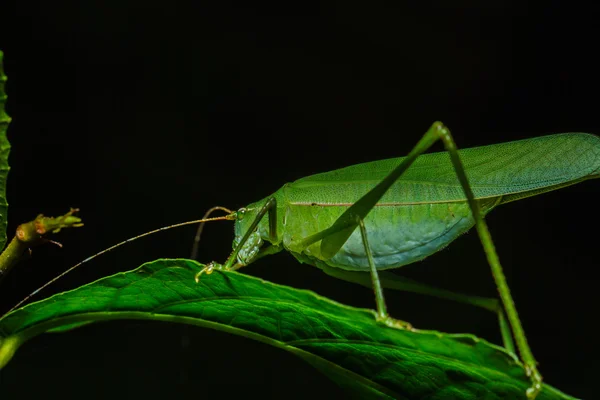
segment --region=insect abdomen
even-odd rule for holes
[[[370,246],[378,269],[396,268],[422,259],[438,251],[474,225],[468,205],[464,202],[423,204],[405,206],[389,206],[383,205],[374,207],[365,220]],[[283,235],[283,244],[291,252],[304,254],[303,262],[311,259],[320,260],[330,266],[350,270],[368,270],[369,267],[360,233],[357,229],[334,257],[330,259],[323,257],[320,251],[320,241],[306,248],[302,248],[299,242],[306,237],[330,227],[348,206],[335,206],[301,205],[290,203],[286,209],[285,224]],[[486,201],[481,204],[484,212],[488,212],[496,205],[498,201]]]

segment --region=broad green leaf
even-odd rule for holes
[[[8,206],[6,198],[6,185],[9,168],[8,161],[10,146],[6,136],[6,132],[11,119],[5,112],[5,105],[7,97],[4,90],[5,84],[7,78],[3,70],[3,53],[0,49],[0,250],[2,250],[6,244],[7,212]]]
[[[133,271],[117,274],[78,288],[20,308],[0,319],[0,368],[7,363],[21,344],[39,334],[50,331],[65,331],[91,322],[121,319],[141,319],[184,323],[228,332],[266,343],[290,352],[305,360],[358,398],[435,399],[523,399],[529,383],[522,366],[513,354],[469,334],[447,334],[431,331],[409,332],[381,326],[375,322],[373,311],[345,306],[307,291],[274,284],[239,273],[217,271],[195,284],[193,277],[200,267],[194,261],[179,259],[164,259],[145,264]],[[543,400],[572,398],[546,385],[538,399]]]

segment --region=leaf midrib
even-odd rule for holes
[[[417,349],[384,343],[361,340],[337,339],[303,339],[286,342],[244,329],[221,323],[194,317],[155,313],[151,311],[105,311],[101,312],[79,313],[74,315],[59,317],[49,321],[42,322],[11,334],[21,337],[23,342],[51,329],[77,322],[100,322],[121,319],[149,320],[156,321],[185,323],[197,326],[211,328],[232,333],[284,349],[293,348],[314,355],[295,346],[300,343],[333,343],[367,345],[377,347],[382,347],[404,351],[412,354],[443,359],[451,363],[470,367],[474,370],[486,371],[511,379],[515,379],[510,374],[479,364],[434,353],[427,352]],[[414,335],[440,335],[437,331],[420,331]],[[278,302],[298,306],[298,304],[287,302],[277,299],[268,299],[269,302]],[[511,361],[517,366],[522,365],[507,353],[506,357],[511,357]],[[259,298],[246,296],[245,299],[266,300]],[[308,309],[312,312],[319,312],[311,308],[301,306],[300,308]],[[232,297],[228,299],[240,299],[240,297]],[[215,300],[225,300],[225,298],[218,298]],[[442,335],[448,339],[450,335]],[[147,314],[152,314],[150,319]],[[208,299],[196,299],[204,301]],[[505,349],[497,348],[503,351]]]

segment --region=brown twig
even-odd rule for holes
[[[42,214],[38,215],[34,220],[22,224],[18,226],[15,236],[0,255],[0,278],[6,276],[13,267],[22,259],[31,254],[31,248],[42,244],[49,243],[57,244],[62,247],[60,243],[48,239],[44,236],[50,233],[58,233],[62,228],[79,227],[84,226],[80,219],[74,215],[79,209],[71,209],[68,213],[59,217],[47,217]]]

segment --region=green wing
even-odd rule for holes
[[[584,133],[564,133],[517,141],[460,150],[460,155],[476,198],[504,197],[502,203],[567,186],[586,179],[600,177],[600,137]],[[351,204],[364,195],[401,162],[403,158],[395,158],[356,165],[303,178],[287,185],[285,189],[287,200],[296,204]],[[421,155],[382,198],[378,204],[400,204],[463,201],[465,197],[446,151]]]

